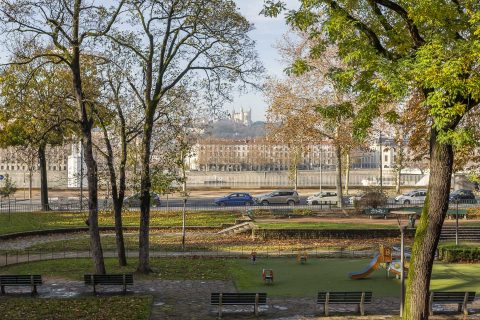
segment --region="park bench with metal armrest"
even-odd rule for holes
[[[363,317],[364,313],[364,304],[372,304],[372,292],[318,292],[317,304],[323,304],[325,316],[329,316],[329,306],[333,304],[350,304],[357,305],[358,310]]]
[[[1,293],[5,295],[5,286],[30,286],[32,290],[31,291],[32,295],[37,293],[37,287],[43,284],[41,275],[0,275],[0,281]]]
[[[431,292],[429,300],[429,311],[430,315],[433,315],[433,304],[458,304],[458,312],[462,312],[466,315],[468,315],[468,311],[467,306],[468,303],[472,303],[475,299],[475,292]]]
[[[84,277],[85,285],[93,285],[93,292],[96,293],[96,285],[119,285],[123,286],[123,293],[125,294],[127,289],[126,288],[127,285],[133,285],[133,274],[102,274],[104,275],[96,274],[85,274]]]
[[[257,317],[258,313],[258,305],[267,305],[267,293],[211,293],[211,305],[214,305],[218,306],[218,316],[221,317],[222,315],[222,306],[227,305],[250,305],[254,306],[254,312]]]

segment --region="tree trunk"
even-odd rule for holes
[[[80,61],[81,56],[80,51],[79,29],[80,31],[80,14],[81,0],[76,0],[74,4],[72,26],[72,46],[71,51],[72,60],[69,66],[71,70],[73,78],[72,80],[83,139],[82,143],[85,143],[84,147],[85,159],[87,170],[88,192],[89,199],[88,200],[89,216],[88,220],[92,257],[96,274],[106,274],[98,224],[98,178],[97,165],[93,153],[92,129],[93,123],[93,119],[91,115],[89,116],[85,98],[83,92]]]
[[[125,120],[121,108],[117,105],[117,109],[121,125],[120,131],[121,147],[121,158],[119,172],[119,185],[117,188],[117,183],[116,172],[114,164],[114,158],[113,149],[108,134],[107,130],[100,118],[99,120],[102,125],[103,133],[107,151],[106,156],[107,164],[109,172],[112,195],[113,208],[114,212],[115,229],[116,243],[118,260],[119,266],[126,266],[127,264],[123,231],[122,212],[126,186],[126,177],[125,170],[127,158],[127,147],[125,125]]]
[[[86,139],[86,143],[84,148],[85,156],[85,161],[87,169],[88,193],[89,197],[88,201],[89,215],[89,227],[91,244],[91,248],[96,274],[104,274],[106,273],[100,236],[98,221],[98,178],[97,165],[93,155],[93,145],[91,133],[91,129],[83,132]]]
[[[338,145],[335,146],[337,164],[336,169],[336,183],[337,201],[337,205],[340,209],[341,208],[343,207],[343,203],[342,184],[342,161],[341,157],[342,157],[341,151],[341,147]]]
[[[145,111],[145,121],[142,142],[141,182],[140,232],[139,235],[139,264],[137,270],[142,273],[147,273],[151,272],[149,261],[149,234],[150,212],[150,194],[151,182],[150,173],[151,139],[153,130],[154,106],[150,104],[147,107]]]
[[[430,147],[430,178],[428,190],[428,195],[416,233],[410,263],[404,313],[406,319],[422,320],[428,318],[429,287],[435,253],[446,213],[448,209],[450,188],[454,154],[452,145],[446,144],[440,144],[437,139],[437,132],[432,128]]]
[[[397,168],[396,173],[396,194],[400,194],[401,192],[400,193],[401,177],[401,168]]]
[[[38,153],[40,170],[40,190],[41,206],[43,211],[48,211],[50,210],[48,197],[48,182],[47,175],[46,152],[46,146],[45,144],[41,144],[38,149]]]
[[[346,157],[345,172],[345,194],[348,195],[349,193],[349,186],[350,162],[350,155],[347,151]]]

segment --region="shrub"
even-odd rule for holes
[[[480,248],[471,246],[458,246],[453,245],[447,246],[439,247],[439,259],[445,262],[450,262],[448,263],[457,262],[470,262],[468,263],[476,262],[480,262]]]

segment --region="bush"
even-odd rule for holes
[[[377,188],[368,188],[360,198],[354,202],[354,206],[358,209],[373,208],[384,206],[387,204],[387,196]]]
[[[458,246],[453,245],[447,246],[439,247],[439,259],[445,262],[450,262],[448,263],[457,262],[467,262],[471,263],[476,262],[480,262],[480,247],[464,246]]]

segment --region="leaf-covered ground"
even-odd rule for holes
[[[150,308],[152,299],[148,296],[135,296],[131,297],[98,297],[71,299],[49,299],[27,298],[16,298],[0,299],[1,319],[7,319],[37,320],[69,320],[73,319],[92,320],[148,320],[150,313]]]
[[[152,258],[150,261],[153,272],[147,276],[139,274],[134,275],[136,279],[145,279],[186,280],[225,280],[230,278],[229,271],[233,260],[227,259],[216,259],[182,258],[170,257],[168,258]],[[91,259],[87,258],[79,258],[77,259],[67,259],[49,260],[20,264],[12,265],[0,268],[0,272],[6,274],[40,274],[45,277],[69,279],[81,281],[84,274],[94,272]],[[105,262],[107,273],[127,273],[136,271],[138,259],[129,259],[129,265],[125,267],[119,267],[116,259],[106,257]]]
[[[85,221],[87,217],[85,213],[61,212],[31,212],[25,213],[17,212],[19,213],[3,214],[0,215],[0,234],[38,230],[80,227],[86,227]],[[232,211],[191,211],[187,213],[187,226],[210,226],[219,227],[223,223],[232,223],[242,214]],[[177,211],[152,211],[150,223],[151,227],[158,226],[163,226],[168,227],[175,226],[180,227],[182,224],[182,213]],[[139,211],[124,211],[122,215],[124,227],[130,226],[137,227],[139,224]],[[99,212],[99,226],[114,226],[114,220],[113,212]]]

